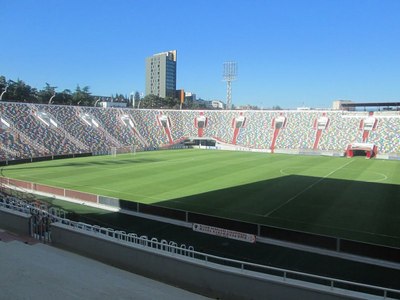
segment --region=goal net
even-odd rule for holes
[[[135,155],[137,150],[137,145],[127,145],[129,146],[117,147],[111,147],[110,150],[110,154],[112,157],[116,157],[119,154],[126,154],[131,153],[129,154]]]

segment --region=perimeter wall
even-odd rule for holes
[[[190,257],[146,247],[140,245],[136,246],[120,241],[116,241],[111,238],[77,228],[73,228],[60,222],[56,222],[51,225],[51,245],[83,255],[123,269],[215,299],[273,299],[290,300],[294,299],[327,300],[365,299],[366,294],[341,289],[329,284],[329,279],[325,279],[325,284],[311,283],[289,278],[270,275],[217,264],[207,261],[201,261]],[[6,221],[16,225],[16,230],[21,230],[21,234],[29,234],[30,215],[21,219],[19,213],[0,206],[0,228],[4,228]],[[385,295],[387,291],[381,290]]]
[[[349,254],[353,254],[377,259],[400,263],[400,248],[389,247],[381,245],[371,244],[334,237],[321,235],[310,233],[245,222],[180,210],[152,205],[145,204],[114,198],[49,186],[25,181],[0,177],[0,185],[4,187],[16,188],[23,191],[43,194],[55,198],[66,198],[76,200],[81,203],[101,205],[107,206],[116,210],[140,213],[142,217],[146,217],[145,215],[157,216],[166,219],[174,220],[180,222],[189,226],[194,223],[208,225],[249,234],[253,234],[259,237],[285,241]]]

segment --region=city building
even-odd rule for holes
[[[332,105],[332,109],[335,110],[342,110],[344,109],[343,105],[346,104],[350,104],[353,102],[350,100],[337,100],[333,101]]]
[[[225,109],[226,107],[226,106],[222,101],[218,100],[212,100],[210,101],[209,102],[207,106],[210,108],[215,109]]]
[[[382,101],[372,102],[356,102],[345,100],[338,100],[333,102],[333,109],[345,110],[350,111],[399,111],[400,109],[400,102],[386,102]]]
[[[197,100],[196,98],[196,94],[195,94],[191,92],[185,92],[185,101],[191,102],[195,102]]]
[[[101,101],[103,102],[99,102],[100,107],[107,108],[125,108],[127,107],[127,103],[125,102],[113,102]]]
[[[146,95],[155,95],[163,98],[170,97],[174,97],[176,90],[176,83],[177,51],[173,49],[172,51],[162,52],[146,58],[146,90],[145,88]]]

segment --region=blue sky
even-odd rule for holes
[[[226,99],[226,84],[222,81],[223,65],[224,61],[236,61],[238,66],[237,80],[232,83],[232,101],[234,105],[251,104],[266,108],[278,105],[284,108],[295,108],[302,105],[317,108],[331,106],[333,100],[346,99],[357,101],[400,101],[400,0],[390,0],[196,0],[159,1],[133,0],[58,0],[1,0],[0,20],[1,36],[0,74],[14,80],[19,79],[41,90],[47,82],[61,91],[67,88],[73,90],[78,86],[89,86],[92,94],[109,96],[116,93],[129,94],[134,91],[145,92],[145,58],[155,53],[176,49],[178,53],[177,88],[182,88],[204,99]]]

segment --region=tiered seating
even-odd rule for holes
[[[113,146],[112,142],[107,139],[102,133],[102,132],[95,128],[95,126],[90,126],[84,122],[80,116],[80,114],[85,113],[79,107],[63,106],[57,106],[53,105],[49,107],[51,112],[62,125],[64,129],[68,131],[72,136],[82,143],[88,146],[89,149],[94,152],[102,151],[105,149],[109,149]]]
[[[329,151],[329,150],[338,151],[344,151],[349,143],[362,141],[362,135],[359,130],[359,125],[361,118],[345,118],[342,114],[335,112],[328,112],[327,116],[330,120],[329,126],[321,137],[319,145],[319,149]]]
[[[124,124],[121,119],[122,114],[123,115],[127,113],[122,109],[106,108],[98,108],[82,107],[81,111],[87,113],[92,116],[99,122],[101,127],[118,141],[122,145],[130,145],[138,143],[131,129]]]
[[[299,150],[312,150],[316,140],[317,130],[314,125],[315,121],[324,114],[319,111],[218,111],[144,110],[43,105],[1,102],[0,107],[0,115],[11,124],[10,128],[2,128],[0,135],[0,160],[48,155],[85,152],[108,153],[112,147],[131,145],[154,148],[169,144],[178,142],[185,138],[198,136],[199,132],[195,122],[196,118],[203,116],[207,118],[207,125],[203,129],[203,137],[213,137],[225,143],[231,143],[235,141],[236,145],[248,148],[269,150],[275,133],[275,149]],[[344,151],[348,144],[363,141],[363,132],[360,128],[360,122],[368,116],[368,112],[353,112],[329,111],[324,113],[329,120],[329,126],[321,131],[317,149],[323,151]],[[379,153],[400,153],[400,114],[396,112],[381,112],[374,115],[379,120],[377,128],[369,133],[368,142],[377,144]],[[47,126],[34,115],[35,110],[45,112],[57,122],[58,128]],[[286,117],[286,126],[277,132],[272,126],[273,120],[280,116]],[[89,114],[99,126],[90,126],[81,118],[81,114]],[[232,121],[240,116],[246,118],[245,125],[237,130]],[[166,131],[159,121],[160,114],[168,117],[170,126]],[[134,124],[135,130],[121,122],[121,116],[127,116]]]
[[[287,119],[285,128],[280,130],[279,137],[276,144],[276,149],[312,149],[313,144],[315,136],[315,131],[313,128],[314,120],[320,116],[320,113],[316,112],[299,112],[286,112],[283,114]]]
[[[179,140],[185,137],[196,137],[198,134],[197,128],[195,126],[195,119],[200,115],[199,111],[185,111],[175,110],[173,111],[168,111],[168,116],[169,114],[172,124],[172,128],[171,132],[172,134],[173,140]]]
[[[378,118],[379,122],[377,126],[376,130],[370,132],[369,138],[368,142],[377,144],[379,153],[400,153],[400,116],[396,117],[388,118]]]
[[[156,110],[131,110],[130,112],[136,121],[140,135],[148,139],[149,144],[154,147],[158,147],[162,145],[167,145],[169,142],[167,135],[166,135],[163,127],[159,125],[157,119],[157,115],[159,115],[163,112]],[[166,113],[168,115],[170,114]]]
[[[7,103],[3,103],[0,107],[0,111],[1,117],[9,122],[11,126],[10,128],[4,128],[1,132],[0,137],[0,141],[3,147],[9,149],[9,151],[1,150],[1,157],[8,159],[22,158],[26,158],[34,156],[38,156],[41,154],[39,150],[34,148],[29,144],[23,141],[22,138],[15,129],[16,129],[13,123],[14,118],[22,119],[26,116],[27,112],[25,111],[27,107],[26,105],[14,105]]]
[[[270,147],[272,134],[273,131],[271,127],[272,121],[272,114],[267,112],[259,111],[245,111],[242,116],[246,117],[246,122],[244,127],[240,129],[237,140],[237,144],[246,147],[260,149],[267,149]],[[231,127],[230,130],[234,130]]]
[[[208,126],[204,130],[204,135],[210,137],[215,137],[222,141],[226,143],[231,143],[233,136],[232,120],[233,120],[237,113],[233,111],[223,111],[225,112],[217,111],[207,111],[203,114],[208,118]]]
[[[20,139],[18,135],[17,136],[13,135],[9,129],[2,131],[0,135],[0,142],[3,147],[9,150],[9,151],[4,150],[0,151],[0,160],[11,160],[17,158],[28,158],[34,156],[39,156],[41,152],[35,151],[34,147],[29,147],[29,145],[24,143]]]

